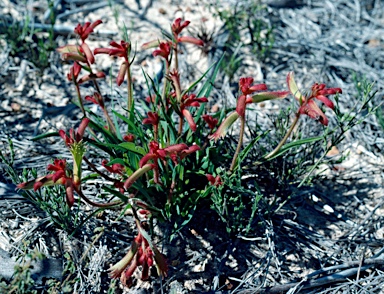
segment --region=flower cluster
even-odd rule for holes
[[[195,209],[198,199],[205,197],[213,191],[218,192],[231,186],[227,182],[228,177],[219,172],[213,156],[229,150],[220,149],[219,139],[224,139],[228,131],[237,121],[240,125],[237,147],[226,175],[241,171],[241,162],[251,146],[243,149],[243,138],[249,105],[271,100],[283,99],[292,95],[299,103],[294,120],[281,141],[273,151],[263,156],[262,161],[275,158],[292,133],[300,117],[304,114],[326,126],[330,122],[314,100],[319,100],[332,110],[335,106],[328,96],[342,93],[341,88],[327,88],[325,84],[314,83],[309,93],[303,94],[298,88],[291,71],[287,76],[288,91],[269,91],[265,83],[256,83],[252,77],[239,78],[236,108],[228,112],[207,114],[205,107],[210,98],[211,80],[206,81],[198,92],[194,92],[202,78],[187,87],[181,77],[186,74],[178,65],[178,56],[180,52],[180,42],[201,46],[204,42],[191,36],[184,36],[183,31],[191,23],[178,18],[172,24],[170,34],[164,34],[165,38],[145,43],[142,48],[156,48],[151,55],[160,57],[165,66],[162,81],[157,81],[146,75],[148,92],[144,111],[135,109],[134,97],[138,96],[131,75],[131,64],[134,60],[131,54],[131,44],[127,41],[109,41],[110,48],[97,48],[92,51],[86,42],[90,35],[102,21],[77,25],[75,29],[80,44],[62,46],[56,50],[62,54],[62,60],[73,62],[67,76],[68,80],[74,84],[83,114],[82,120],[77,130],[59,131],[58,135],[71,152],[73,164],[71,169],[65,159],[56,159],[47,166],[48,174],[31,181],[18,184],[18,189],[40,189],[45,186],[61,185],[65,187],[67,205],[73,207],[76,195],[94,207],[108,207],[128,204],[134,218],[138,232],[124,258],[110,268],[112,278],[120,278],[124,284],[131,284],[133,273],[140,268],[142,280],[148,280],[151,266],[156,265],[160,277],[166,277],[168,269],[166,259],[152,242],[148,233],[151,228],[146,228],[148,219],[158,216],[172,220],[172,209],[179,210],[183,207],[190,210],[176,213],[187,216]],[[92,70],[100,53],[121,59],[120,68],[115,81],[118,86],[127,83],[127,106],[115,103],[120,109],[112,109],[113,117],[109,117],[108,109],[97,81],[106,75],[102,72]],[[102,188],[119,201],[104,203],[92,202],[82,192],[85,186],[94,184],[88,178],[102,177]],[[103,112],[104,118],[84,108],[80,85],[88,81],[93,81],[92,95],[87,95],[83,99],[99,106]],[[87,159],[87,148],[94,148],[98,151],[90,154],[98,156],[98,160]],[[83,177],[82,168],[85,163],[92,174],[88,177]],[[193,186],[195,178],[203,178],[201,189]],[[87,128],[91,135],[90,139],[84,137]]]
[[[327,96],[342,93],[342,90],[339,88],[326,88],[326,84],[321,84],[315,83],[312,87],[310,93],[307,95],[303,95],[298,88],[296,83],[294,79],[294,73],[290,72],[287,77],[287,81],[290,91],[300,104],[299,113],[308,115],[309,117],[318,121],[325,126],[328,125],[328,119],[323,112],[314,101],[314,98],[324,103],[328,107],[333,110],[334,106],[333,102],[328,99]]]
[[[134,238],[127,254],[120,261],[110,268],[110,276],[113,278],[120,278],[121,282],[126,285],[130,285],[132,282],[132,276],[136,269],[141,266],[142,270],[141,279],[146,281],[149,277],[149,270],[155,263],[158,273],[160,277],[167,277],[168,266],[165,258],[153,244],[144,237],[146,234],[141,224],[137,222],[137,225],[139,229],[138,235]]]
[[[193,145],[189,147],[185,143],[171,145],[165,148],[160,148],[158,142],[153,141],[149,143],[149,152],[140,160],[139,164],[140,168],[136,171],[125,181],[124,185],[125,189],[129,189],[134,183],[134,182],[144,174],[151,170],[153,170],[154,175],[153,179],[156,184],[160,184],[159,175],[159,160],[166,162],[166,158],[170,158],[174,163],[176,165],[187,156],[201,149],[198,145]],[[147,162],[152,161],[152,164]]]

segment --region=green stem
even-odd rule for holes
[[[174,50],[175,59],[174,70],[175,68],[178,72],[178,54],[177,45],[178,45],[176,42]]]
[[[165,74],[163,78],[163,86],[161,98],[164,104],[165,106],[166,104],[166,91],[168,83],[168,81],[167,77],[169,76],[170,68],[168,60],[166,60],[166,67]]]
[[[296,116],[294,121],[286,134],[275,149],[265,156],[264,155],[264,159],[268,159],[272,157],[278,153],[278,152],[285,143],[291,134],[293,130],[298,122],[300,117],[300,113],[296,113]]]
[[[128,109],[129,113],[131,113],[131,109],[133,104],[133,97],[132,80],[130,68],[130,64],[128,60],[127,61],[127,69],[126,73],[127,81],[128,101]]]
[[[83,116],[86,117],[86,113],[84,107],[81,95],[79,85],[78,86],[77,82],[74,82],[76,90],[76,91],[78,98],[79,103],[82,113],[83,111]]]
[[[115,134],[116,134],[116,129],[112,121],[108,112],[105,108],[104,101],[105,101],[100,89],[100,88],[97,81],[95,80],[93,80],[94,85],[96,90],[100,95],[100,96],[103,101],[103,106],[101,107],[103,111],[105,117],[110,130]]]
[[[178,131],[178,135],[180,136],[182,132],[183,124],[184,121],[182,116],[180,116],[180,119]]]
[[[240,122],[241,122],[239,138],[238,144],[230,167],[230,171],[231,173],[234,169],[236,165],[236,162],[241,150],[243,139],[245,127],[245,118],[242,116],[240,116]]]

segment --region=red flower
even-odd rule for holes
[[[80,142],[83,138],[85,130],[88,125],[90,121],[88,118],[84,118],[81,123],[78,129],[75,134],[73,129],[70,130],[70,134],[68,137],[64,130],[59,130],[59,135],[61,136],[65,143],[68,147],[75,143],[76,142]]]
[[[210,174],[206,174],[206,176],[211,185],[213,185],[217,187],[223,185],[224,183],[222,181],[220,176],[218,174],[215,178],[214,176]]]
[[[136,137],[132,134],[127,134],[123,136],[123,140],[127,142],[134,142],[135,138]]]
[[[154,57],[159,56],[160,56],[169,61],[169,56],[171,51],[171,47],[169,43],[167,42],[163,42],[159,44],[159,49],[155,50],[152,54]]]
[[[147,280],[149,277],[149,270],[155,263],[157,270],[158,274],[161,278],[167,276],[168,268],[167,261],[157,248],[157,247],[149,243],[148,240],[140,233],[143,229],[140,224],[137,223],[139,228],[139,232],[132,242],[131,246],[128,252],[125,257],[109,269],[111,278],[115,279],[120,277],[121,282],[126,285],[130,283],[132,276],[136,269],[140,266],[142,267],[142,274],[141,276],[142,280]]]
[[[128,58],[131,47],[131,44],[122,40],[119,45],[118,43],[114,41],[110,42],[110,45],[114,48],[97,48],[94,50],[94,54],[107,54],[111,56],[122,57],[124,58],[124,62],[121,64],[119,72],[116,81],[118,86],[119,86],[123,83],[128,68],[129,62],[129,58]]]
[[[182,30],[190,24],[190,21],[184,21],[183,23],[181,18],[177,18],[172,25],[172,31],[175,37],[176,37],[180,34]]]
[[[239,97],[237,103],[235,111],[230,113],[221,124],[214,134],[212,134],[209,138],[216,141],[220,138],[224,138],[228,130],[236,121],[240,117],[244,119],[245,117],[246,105],[252,103],[257,103],[268,100],[281,99],[288,97],[289,91],[263,92],[259,92],[255,94],[253,92],[267,90],[266,84],[252,85],[254,80],[250,76],[245,78],[240,78],[239,83],[239,88],[242,93]]]
[[[79,74],[81,70],[81,67],[79,63],[75,61],[73,65],[71,66],[70,71],[67,75],[67,77],[69,81],[73,81],[73,80],[77,81]]]
[[[194,44],[199,46],[203,46],[204,44],[205,43],[201,40],[193,37],[187,36],[185,36],[179,37],[179,35],[183,29],[187,27],[190,23],[190,21],[185,21],[183,22],[181,18],[177,18],[172,25],[172,32],[174,36],[174,37],[177,41],[178,42],[189,43]]]
[[[178,18],[173,22],[172,27],[172,33],[175,41],[170,44],[175,48],[178,42],[179,43],[189,43],[194,44],[199,46],[203,46],[204,44],[205,43],[201,40],[190,36],[179,36],[183,29],[187,27],[190,23],[190,21],[182,21],[182,18]],[[153,40],[142,45],[142,49],[146,49],[153,48],[160,45],[162,43],[166,43],[166,41],[164,40]]]
[[[101,164],[102,164],[103,167],[111,173],[114,173],[122,175],[125,169],[126,168],[122,165],[118,163],[113,164],[110,166],[107,165],[108,161],[104,159]]]
[[[66,195],[66,200],[69,207],[72,207],[75,201],[74,196],[74,188],[76,185],[74,182],[73,177],[67,175],[71,172],[67,167],[65,159],[55,159],[53,164],[49,164],[47,167],[47,171],[51,171],[54,173],[40,177],[35,180],[18,184],[16,188],[23,189],[32,189],[36,191],[44,186],[61,185],[65,185]]]
[[[184,118],[185,117],[192,131],[196,131],[196,123],[195,123],[191,114],[187,108],[188,107],[199,107],[201,102],[202,103],[208,102],[208,99],[205,97],[197,98],[195,94],[185,94],[182,98],[181,100],[180,111]]]
[[[143,119],[142,123],[145,124],[152,124],[153,126],[157,126],[159,123],[159,117],[157,113],[155,112],[149,112],[147,113],[148,117],[144,119]]]
[[[213,118],[211,115],[203,115],[202,117],[204,121],[208,124],[208,127],[212,130],[216,127],[218,123],[218,119]]]
[[[239,81],[239,87],[243,95],[248,95],[253,93],[257,91],[263,91],[267,90],[267,86],[264,84],[252,85],[254,81],[255,80],[251,77],[241,77]]]
[[[91,102],[95,104],[100,106],[100,107],[104,109],[104,102],[100,94],[101,93],[95,92],[93,96],[86,96],[85,99],[86,100]]]
[[[117,42],[113,41],[110,42],[110,46],[114,47],[112,48],[98,48],[94,49],[94,54],[107,54],[111,56],[122,57],[123,57],[126,62],[128,62],[128,54],[130,50],[131,46],[131,44],[122,40],[119,45]]]
[[[79,46],[73,45],[67,45],[59,48],[58,51],[60,51],[64,54],[62,55],[64,60],[73,60],[83,62],[88,62],[92,65],[95,61],[93,54],[89,47],[85,42],[88,37],[93,31],[96,26],[102,23],[101,19],[97,21],[91,24],[90,22],[86,22],[84,25],[78,24],[74,30],[75,33],[79,36],[83,43]],[[63,50],[68,50],[69,48],[69,52],[63,52]]]
[[[304,95],[300,92],[294,79],[294,73],[290,72],[287,77],[288,86],[293,96],[299,101],[300,105],[298,112],[301,114],[306,114],[311,118],[317,120],[324,125],[328,125],[328,119],[323,112],[318,106],[313,99],[317,99],[324,103],[328,108],[334,109],[334,103],[328,99],[327,96],[337,94],[343,91],[339,88],[326,88],[326,84],[320,84],[316,83],[312,86],[311,91],[307,96]]]
[[[102,21],[100,20],[98,20],[93,23],[89,22],[86,22],[84,25],[78,24],[74,30],[74,31],[81,39],[84,42],[93,31],[95,27],[102,23]]]
[[[144,156],[142,158],[139,163],[140,168],[136,171],[125,181],[124,186],[126,190],[131,187],[134,182],[145,173],[153,169],[154,175],[154,179],[153,177],[155,183],[160,183],[159,176],[159,160],[165,161],[168,157],[176,164],[190,154],[196,152],[201,148],[197,145],[193,145],[189,147],[185,143],[171,145],[163,149],[159,148],[159,144],[155,141],[149,142],[149,152]],[[152,164],[147,162],[152,161]]]
[[[66,61],[74,61],[74,63],[70,69],[70,71],[67,75],[67,79],[70,81],[74,81],[78,84],[80,84],[90,80],[93,80],[99,78],[104,78],[105,74],[102,72],[93,73],[86,75],[79,79],[78,78],[82,68],[83,67],[79,64],[84,62],[86,67],[89,67],[89,64],[93,64],[95,60],[93,55],[86,44],[84,42],[81,46],[73,45],[67,45],[57,48],[57,51],[62,54],[62,59]]]
[[[149,112],[147,113],[148,117],[144,119],[143,119],[142,123],[145,124],[152,124],[155,135],[156,133],[157,135],[159,122],[159,117],[157,113],[155,112]],[[157,136],[156,134],[155,136]]]

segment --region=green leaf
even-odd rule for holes
[[[102,186],[102,189],[107,192],[115,196],[124,202],[127,202],[129,198],[128,197],[113,189],[107,186]]]
[[[251,149],[257,141],[266,136],[270,131],[269,129],[258,136],[254,138],[240,154],[239,157],[240,158],[239,162],[243,161],[246,157],[250,151]]]
[[[50,137],[60,136],[59,135],[59,133],[57,132],[49,132],[51,133],[47,133],[39,135],[31,139],[33,141],[35,141]]]
[[[119,146],[120,146],[127,150],[131,151],[140,155],[146,155],[147,152],[141,147],[134,144],[136,143],[130,142],[124,142],[119,144]]]
[[[318,137],[314,137],[297,140],[294,141],[286,144],[273,156],[270,158],[268,158],[268,161],[275,158],[280,156],[291,149],[298,146],[302,146],[300,145],[311,143],[324,139],[324,136],[316,136]]]
[[[214,65],[215,65],[215,68],[210,78],[206,80],[199,92],[198,91],[197,97],[209,97],[211,91],[217,75],[219,71],[220,67],[221,64],[224,59],[225,54],[223,54],[219,61],[215,64],[210,67],[206,72],[205,75],[209,72]]]

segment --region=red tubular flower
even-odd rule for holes
[[[119,57],[123,57],[126,62],[128,62],[128,54],[130,50],[131,46],[131,44],[122,40],[121,42],[120,40],[120,44],[114,41],[111,41],[110,44],[113,48],[98,48],[94,49],[94,54],[107,54],[111,56]]]
[[[70,172],[66,165],[66,159],[55,159],[53,164],[49,164],[47,167],[47,171],[51,171],[54,173],[40,177],[35,180],[23,183],[18,184],[16,188],[23,189],[32,189],[36,191],[44,186],[61,185],[65,185],[66,195],[66,200],[69,206],[72,207],[75,201],[74,196],[74,187],[75,185],[72,177],[68,175]]]
[[[149,152],[140,160],[139,165],[141,167],[143,167],[149,160],[153,160],[155,165],[157,166],[157,159],[161,159],[164,160],[165,158],[165,156],[160,153],[159,155],[158,151],[160,150],[159,145],[157,142],[153,141],[149,143]]]
[[[70,69],[70,71],[67,75],[67,79],[70,81],[74,81],[78,84],[80,84],[90,80],[93,80],[99,78],[105,78],[105,74],[103,72],[91,73],[86,75],[79,79],[78,78],[81,71],[82,67],[79,63],[85,63],[86,67],[95,62],[94,57],[87,44],[83,43],[81,46],[73,45],[68,45],[60,47],[56,50],[62,54],[62,59],[66,61],[74,61],[74,63]]]
[[[135,136],[132,134],[127,134],[123,136],[123,140],[127,142],[134,142],[135,140]]]
[[[190,24],[190,21],[184,21],[183,23],[181,18],[177,18],[172,25],[172,31],[176,38],[179,34],[180,34],[182,30]]]
[[[265,92],[259,92],[255,94],[253,92],[268,90],[265,84],[252,85],[254,80],[250,76],[245,78],[240,78],[239,83],[239,87],[242,94],[239,96],[236,107],[236,111],[229,114],[221,124],[214,134],[212,134],[209,138],[216,141],[220,138],[224,138],[228,130],[236,121],[240,117],[244,119],[245,117],[246,105],[252,103],[257,103],[268,100],[281,99],[288,97],[289,91]]]
[[[202,40],[189,36],[181,36],[183,37],[179,37],[178,40],[179,43],[188,43],[200,46],[204,46],[204,42]]]
[[[224,183],[222,181],[220,176],[218,174],[215,178],[214,176],[210,174],[206,174],[206,176],[211,185],[213,185],[217,187],[223,185]]]
[[[85,75],[78,80],[77,83],[80,84],[84,83],[88,81],[102,78],[105,78],[105,73],[101,72],[98,72],[94,74],[93,73],[86,75]]]
[[[102,21],[100,20],[98,20],[93,23],[89,22],[86,22],[84,25],[78,24],[74,30],[74,31],[78,36],[79,34],[80,39],[84,42],[93,31],[95,27],[102,23]]]
[[[145,238],[143,236],[140,231],[144,231],[140,224],[138,224],[139,232],[132,242],[131,246],[128,252],[125,257],[109,269],[111,278],[115,279],[120,277],[120,280],[125,284],[131,281],[132,276],[136,269],[141,265],[142,267],[142,280],[147,280],[149,277],[149,268],[153,266],[155,260],[157,269],[159,276],[164,277],[167,275],[168,270],[167,261],[157,248]]]
[[[170,72],[169,76],[170,80],[171,78],[172,84],[175,90],[176,99],[179,103],[180,102],[182,98],[181,95],[180,75],[178,71],[175,68],[174,70]]]
[[[254,81],[255,80],[251,77],[241,77],[239,81],[239,86],[240,90],[243,94],[244,95],[248,95],[253,93],[257,91],[263,91],[267,90],[267,86],[264,84],[252,85]]]
[[[110,44],[113,48],[98,48],[94,49],[94,54],[107,54],[111,56],[119,57],[123,57],[124,61],[121,65],[119,71],[116,81],[118,86],[120,86],[123,82],[125,78],[126,73],[129,66],[130,65],[128,56],[131,48],[131,44],[122,40],[120,44],[114,41],[111,41]]]
[[[172,25],[172,32],[174,36],[174,37],[177,41],[178,42],[189,43],[194,44],[199,46],[203,46],[204,44],[205,43],[201,40],[193,37],[187,36],[185,36],[179,37],[179,35],[183,29],[189,25],[190,23],[190,21],[185,21],[183,22],[181,18],[177,18]]]
[[[130,188],[135,181],[144,174],[152,169],[154,173],[154,179],[153,177],[155,183],[160,183],[159,176],[159,160],[166,161],[167,157],[171,159],[176,164],[188,155],[199,150],[201,148],[197,145],[193,145],[189,147],[185,144],[174,144],[162,149],[159,148],[159,144],[155,141],[149,142],[149,152],[144,156],[143,156],[139,162],[139,169],[134,172],[126,181],[124,184],[125,189]],[[152,164],[147,162],[152,161]]]
[[[122,175],[125,169],[126,168],[122,165],[118,163],[113,164],[110,166],[107,165],[108,161],[105,159],[101,161],[103,162],[101,163],[104,168],[111,173],[114,173]]]
[[[209,115],[203,115],[202,117],[204,121],[208,124],[208,127],[212,130],[216,127],[218,123],[218,119],[216,119]]]
[[[117,76],[116,81],[117,85],[119,86],[124,82],[127,70],[128,70],[128,64],[127,62],[123,62],[120,67],[119,72]]]
[[[69,52],[71,53],[63,53],[62,55],[62,59],[65,61],[76,61],[86,63],[87,61],[87,57],[82,54],[75,53]]]
[[[152,124],[154,133],[154,139],[157,140],[158,132],[159,118],[158,114],[155,112],[149,112],[147,113],[148,117],[144,119],[143,119],[142,123],[145,124]]]
[[[171,51],[171,47],[169,43],[170,42],[161,42],[159,45],[159,49],[155,50],[152,54],[154,57],[159,56],[160,56],[167,60],[167,61],[169,60],[169,56]]]
[[[148,172],[148,171],[153,170],[158,167],[154,164],[145,164],[142,166],[137,170],[125,181],[123,186],[124,186],[125,189],[129,189],[136,181],[138,179],[143,175]],[[156,173],[154,176],[156,184],[157,174],[155,169],[154,173]]]
[[[180,154],[180,158],[181,160],[185,158],[187,156],[193,153],[198,151],[199,149],[200,151],[200,147],[198,145],[194,144],[193,145],[189,147],[186,149],[182,150]]]
[[[328,108],[334,109],[334,105],[332,101],[331,101],[325,96],[337,94],[342,92],[341,88],[329,88],[327,89],[325,84],[321,84],[315,83],[312,87],[311,97],[315,98],[319,100],[325,104]]]
[[[100,107],[104,109],[104,102],[100,94],[101,93],[95,92],[93,96],[86,96],[84,99],[93,103],[100,106]]]
[[[77,81],[79,74],[81,70],[81,67],[79,63],[75,61],[73,65],[71,66],[70,71],[67,75],[67,77],[69,81],[73,81],[73,80]]]
[[[142,123],[145,124],[151,124],[157,129],[159,122],[159,117],[157,113],[155,112],[148,112],[147,115],[148,117],[144,119],[143,119]]]
[[[84,118],[81,123],[75,135],[73,129],[70,130],[70,136],[67,136],[67,135],[64,130],[59,130],[59,135],[61,136],[65,143],[68,147],[72,145],[72,144],[76,142],[80,142],[83,138],[85,130],[88,125],[90,121],[88,118]]]
[[[323,112],[318,106],[313,99],[317,99],[324,103],[328,108],[334,109],[334,103],[328,99],[327,96],[337,94],[342,92],[341,88],[326,88],[326,84],[320,84],[316,83],[312,86],[311,91],[307,96],[303,95],[298,88],[296,83],[294,79],[294,73],[290,72],[287,76],[287,83],[290,91],[295,98],[299,101],[300,107],[298,111],[301,114],[306,114],[311,118],[317,120],[324,125],[328,125],[328,119]]]
[[[84,42],[81,46],[82,51],[84,54],[86,58],[90,64],[94,64],[95,63],[95,59],[93,54],[91,50],[87,44],[85,43]]]
[[[180,111],[182,115],[187,121],[192,131],[196,131],[196,123],[195,123],[191,114],[187,108],[188,107],[199,107],[201,102],[202,103],[208,102],[208,99],[205,97],[197,98],[195,94],[187,94],[183,96],[181,100]]]
[[[204,46],[204,42],[202,40],[189,36],[179,36],[183,29],[187,27],[190,23],[190,21],[182,21],[182,19],[181,18],[177,18],[173,23],[171,28],[174,39],[174,41],[170,45],[175,48],[178,42],[179,43],[188,43],[200,46]],[[154,48],[158,46],[162,43],[166,43],[166,41],[164,40],[153,40],[142,45],[142,49],[145,49]],[[162,56],[163,54],[166,55],[166,51],[161,48],[159,49],[161,50],[155,50],[156,54]]]
[[[236,107],[236,111],[239,115],[241,117],[245,118],[246,102],[246,97],[245,95],[241,95],[238,99]]]

